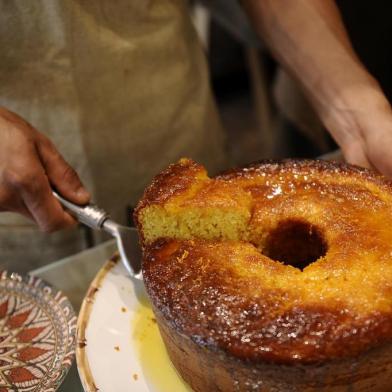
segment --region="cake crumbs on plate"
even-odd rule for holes
[[[127,308],[123,307],[121,307],[121,312],[125,313],[127,310]]]
[[[120,351],[120,347],[119,346],[116,346],[115,345],[114,350],[119,351]]]
[[[138,376],[135,372],[133,375],[133,378],[136,382],[138,380]]]

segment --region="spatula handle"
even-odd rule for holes
[[[101,230],[104,223],[109,217],[109,215],[107,212],[93,204],[89,204],[82,206],[73,203],[59,195],[56,191],[53,191],[53,194],[62,205],[64,207],[80,222],[88,226],[93,229]]]

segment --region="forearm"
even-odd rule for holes
[[[357,127],[358,118],[365,114],[360,111],[368,111],[371,106],[380,106],[388,104],[378,84],[362,65],[352,48],[334,0],[243,0],[244,5],[250,16],[257,31],[276,57],[300,83],[310,99],[324,124],[339,143],[347,146],[353,128]]]

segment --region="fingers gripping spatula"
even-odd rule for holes
[[[131,277],[142,280],[141,265],[141,250],[139,244],[137,232],[135,228],[131,228],[118,224],[112,220],[107,212],[93,204],[89,204],[82,206],[73,203],[65,199],[53,190],[53,194],[66,209],[81,223],[95,230],[101,230],[105,231],[111,235],[116,239],[118,248],[123,264]]]

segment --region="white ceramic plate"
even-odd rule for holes
[[[148,391],[165,392],[185,392],[192,391],[182,380],[171,363],[166,352],[144,290],[143,283],[128,278],[124,268],[116,256],[112,258],[99,272],[91,285],[85,298],[79,315],[77,345],[76,354],[79,372],[85,392],[123,392],[127,391],[144,392]]]

